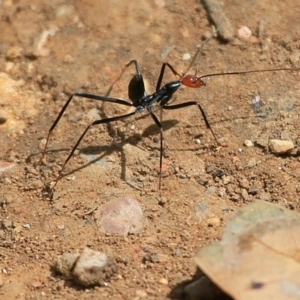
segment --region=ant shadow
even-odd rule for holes
[[[125,138],[125,134],[119,134],[118,137],[121,140],[118,142],[114,141],[111,145],[99,145],[83,147],[78,149],[80,153],[84,155],[89,156],[90,161],[68,172],[61,174],[59,179],[67,177],[73,174],[90,166],[98,163],[106,157],[112,154],[117,151],[120,151],[121,157],[121,170],[120,179],[124,181],[128,185],[133,188],[141,191],[142,189],[132,183],[127,179],[126,173],[126,156],[123,147],[128,144],[135,146],[137,146],[139,142],[142,138],[158,135],[160,134],[160,130],[156,124],[152,124],[145,128],[140,138],[132,136]],[[250,116],[243,116],[228,118],[220,120],[209,122],[212,124],[219,124],[233,121],[239,119],[261,118],[265,118],[265,116],[255,115]],[[161,121],[162,126],[164,131],[165,132],[174,127],[180,123],[180,120],[173,119]],[[58,149],[50,149],[45,152],[47,153],[53,153],[65,151],[70,151],[70,148],[62,148]],[[149,117],[149,114],[143,114],[143,115],[136,117],[135,120],[136,121]],[[108,130],[109,134],[115,130],[112,125],[108,123],[109,127]],[[176,151],[186,151],[191,149],[184,149],[186,148],[178,149],[176,148]],[[29,155],[32,156],[36,155],[40,153],[38,153]],[[159,150],[159,145],[157,145],[157,150]],[[197,126],[202,126],[200,125],[194,125]],[[94,158],[93,156],[98,156]]]
[[[104,158],[110,155],[116,151],[121,151],[121,174],[120,178],[126,182],[127,184],[131,185],[126,179],[126,159],[123,147],[128,144],[135,146],[137,146],[141,138],[159,135],[160,131],[156,124],[151,124],[144,130],[140,138],[136,138],[133,136],[126,138],[124,134],[119,135],[120,142],[116,142],[116,141],[109,145],[99,145],[83,147],[78,149],[80,153],[88,156],[101,155],[93,159],[92,159],[87,163],[66,173],[62,174],[60,179],[71,175],[91,165],[95,164],[99,162]],[[161,121],[164,132],[165,132],[174,127],[181,122],[175,119]],[[211,122],[211,124],[215,124],[232,121],[238,119],[254,118],[258,116],[245,116],[247,117],[230,118],[224,119],[219,121]],[[71,149],[64,148],[59,149],[55,149],[49,150],[45,153],[52,153],[64,151],[68,151]],[[148,117],[148,113],[135,119],[137,120]],[[157,145],[157,150],[159,150],[159,145]],[[180,149],[183,150],[188,150],[186,149]]]
[[[67,177],[77,172],[86,168],[91,165],[97,164],[106,157],[119,150],[121,154],[121,171],[120,178],[128,185],[133,188],[141,191],[142,189],[136,186],[129,181],[126,176],[126,156],[124,151],[124,147],[128,144],[135,146],[137,146],[141,138],[148,137],[159,134],[160,130],[156,124],[151,124],[144,130],[140,138],[135,138],[134,135],[126,138],[124,134],[118,135],[119,142],[114,141],[109,145],[99,145],[83,147],[78,149],[80,154],[84,155],[89,156],[90,161],[68,172],[61,173],[59,180],[63,178]],[[174,119],[172,120],[166,120],[161,122],[164,132],[170,129],[178,124],[180,122]],[[61,148],[59,149],[50,149],[46,151],[46,154],[59,152],[66,151],[71,151],[67,148]],[[146,118],[148,114],[136,118],[136,120]],[[159,144],[157,148],[159,151]],[[96,159],[92,157],[97,156]],[[35,153],[30,156],[36,155]]]

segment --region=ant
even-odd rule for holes
[[[162,110],[174,110],[192,106],[197,106],[204,120],[206,126],[211,132],[216,142],[220,146],[227,146],[220,143],[217,138],[199,101],[189,101],[170,105],[168,104],[173,95],[182,85],[188,87],[195,88],[199,88],[206,85],[203,79],[208,77],[246,74],[263,72],[286,71],[299,71],[300,69],[294,68],[280,68],[256,70],[244,71],[224,72],[208,74],[199,76],[197,75],[199,67],[200,57],[204,45],[213,35],[203,42],[198,48],[186,72],[182,75],[177,72],[171,64],[167,63],[162,64],[159,76],[156,85],[156,89],[154,93],[148,95],[145,90],[144,80],[137,60],[132,60],[125,65],[120,75],[111,86],[107,95],[111,91],[113,86],[121,77],[127,68],[134,64],[136,73],[129,82],[128,89],[128,97],[131,102],[121,99],[81,92],[76,92],[71,95],[61,110],[48,132],[45,145],[39,163],[44,157],[51,134],[57,125],[63,114],[74,97],[78,97],[100,101],[113,103],[136,108],[133,112],[113,117],[93,121],[83,132],[72,149],[62,166],[58,176],[52,188],[52,192],[58,182],[62,177],[62,173],[65,167],[89,129],[94,126],[101,124],[105,124],[126,119],[131,117],[138,113],[142,113],[146,110],[150,115],[154,122],[160,130],[160,149],[159,172],[159,188],[161,191],[161,180],[163,149],[163,127],[157,116],[154,113],[154,106],[158,104]],[[173,74],[180,79],[172,81],[162,86],[162,82],[164,77],[166,67],[170,69]],[[188,71],[198,58],[196,70],[194,75],[188,74]]]

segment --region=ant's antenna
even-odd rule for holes
[[[200,65],[200,61],[201,55],[203,52],[204,45],[210,41],[216,35],[219,30],[220,29],[215,29],[214,25],[213,28],[213,33],[207,38],[199,45],[197,46],[197,50],[192,60],[183,76],[184,77],[188,72],[192,66],[195,62],[197,60],[196,68],[195,72],[195,76],[197,76],[199,69]]]
[[[194,60],[195,61],[198,56],[197,64],[196,65],[195,76],[197,75],[200,67],[200,61],[201,55],[203,52],[204,45],[210,41],[214,36],[217,36],[217,33],[219,29],[215,29],[213,26],[214,31],[213,32],[209,37],[204,40],[200,46],[198,46],[198,51],[196,52],[196,56]]]

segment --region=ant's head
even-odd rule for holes
[[[189,87],[196,88],[200,88],[201,86],[205,86],[205,82],[200,78],[195,75],[186,75],[181,79],[181,83],[186,86]]]

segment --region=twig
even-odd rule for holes
[[[233,27],[230,21],[226,16],[218,0],[203,0],[204,5],[207,10],[210,17],[215,24],[221,38],[227,41],[229,41],[233,39],[234,34]]]

